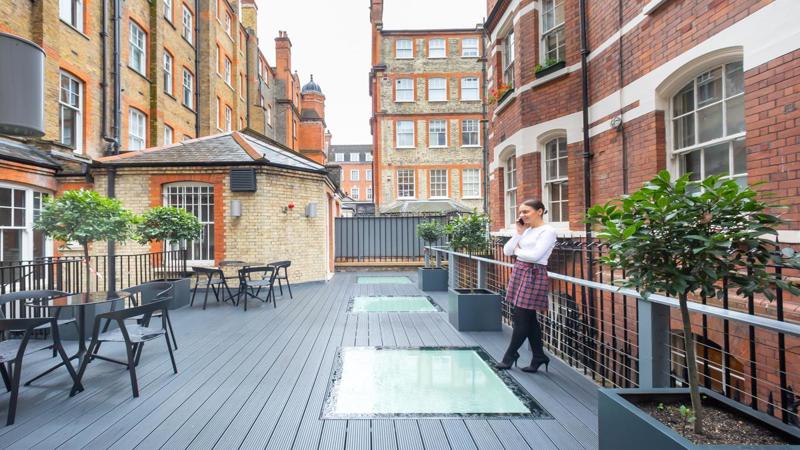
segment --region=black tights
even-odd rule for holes
[[[533,356],[532,360],[534,363],[550,360],[544,353],[541,329],[537,319],[537,314],[535,310],[520,308],[515,308],[513,314],[513,331],[510,343],[503,358],[504,362],[512,362],[517,351],[522,345],[527,337],[531,347]]]

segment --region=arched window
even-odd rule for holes
[[[715,66],[693,76],[670,100],[670,125],[672,136],[672,154],[677,160],[677,167],[680,174],[691,173],[691,179],[700,180],[712,175],[720,175],[734,179],[743,187],[747,182],[747,173],[745,141],[743,64],[740,60]]]
[[[507,226],[512,226],[517,219],[517,196],[516,157],[515,153],[511,153],[505,160],[505,188],[506,222]]]
[[[544,182],[543,195],[546,206],[549,213],[549,220],[552,222],[569,222],[568,197],[568,161],[567,142],[565,136],[551,138],[544,144],[543,159],[543,178]]]
[[[193,263],[213,263],[214,259],[214,188],[211,184],[183,182],[163,185],[163,205],[182,208],[195,215],[203,226],[203,231],[201,239],[186,242],[185,247],[188,251],[187,259]],[[177,250],[178,246],[173,243],[171,250]]]

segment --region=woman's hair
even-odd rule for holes
[[[545,206],[541,200],[537,199],[529,199],[522,202],[522,206],[523,205],[530,207],[535,210],[544,210],[543,215],[547,213]]]

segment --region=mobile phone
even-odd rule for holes
[[[524,225],[524,223],[523,219],[519,218],[517,222],[520,225]]]

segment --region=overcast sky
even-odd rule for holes
[[[275,64],[274,40],[279,29],[287,31],[292,43],[292,65],[298,72],[304,85],[312,74],[326,96],[326,123],[333,136],[333,145],[372,143],[369,125],[371,113],[368,79],[370,67],[370,43],[369,0],[257,0],[258,9],[258,33],[262,50],[271,65]],[[383,20],[385,29],[472,28],[486,16],[486,0],[385,0]]]

